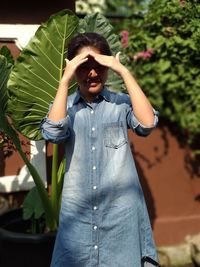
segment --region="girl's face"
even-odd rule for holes
[[[80,90],[81,94],[90,102],[94,99],[97,94],[102,90],[107,78],[108,70],[108,68],[99,64],[100,63],[96,62],[92,56],[90,56],[87,61],[79,66],[76,71],[76,77]],[[98,49],[88,46],[90,47],[84,47],[80,49],[79,49],[77,54],[80,54],[84,52],[91,51],[100,54],[100,52]]]

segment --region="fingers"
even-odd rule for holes
[[[92,50],[89,49],[86,53],[91,56],[95,56],[97,53]]]
[[[84,52],[79,54],[76,56],[71,60],[65,59],[66,65],[66,66],[68,65],[70,69],[71,67],[74,69],[75,69],[88,60],[90,56],[94,58],[94,60],[98,62],[101,65],[110,68],[114,69],[117,62],[121,63],[120,62],[120,56],[121,52],[120,51],[115,54],[117,55],[113,56],[103,55],[95,52],[91,50],[88,51]]]
[[[69,61],[66,57],[65,60],[66,66],[69,62]]]
[[[121,52],[120,51],[116,53],[118,54],[115,55],[115,57],[120,63],[120,56]]]
[[[80,65],[87,61],[88,59],[88,54],[80,54],[78,55],[71,60],[67,60],[69,59],[65,58],[66,67],[72,68],[76,68]]]

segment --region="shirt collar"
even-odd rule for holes
[[[107,101],[110,102],[111,101],[110,97],[110,93],[106,87],[105,86],[99,94],[101,96]]]
[[[76,94],[74,99],[73,104],[77,104],[81,99],[82,98],[80,93],[79,89],[77,89]]]
[[[101,92],[100,92],[98,96],[100,96],[106,100],[106,101],[110,102],[110,94],[107,88],[105,87],[104,87]],[[76,92],[76,95],[74,99],[73,103],[76,104],[82,100],[83,100],[85,99],[81,96],[79,88],[78,88]]]

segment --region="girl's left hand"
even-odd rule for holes
[[[90,54],[95,60],[95,61],[99,63],[99,64],[112,69],[114,71],[119,74],[125,69],[126,69],[124,65],[122,64],[121,64],[119,56],[121,52],[119,52],[115,55],[117,56],[109,56],[96,53],[92,51],[91,50]]]

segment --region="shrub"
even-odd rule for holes
[[[129,67],[134,73],[141,86],[150,99],[154,107],[159,110],[161,115],[177,125],[185,136],[190,144],[196,140],[200,133],[200,39],[200,3],[196,0],[152,0],[147,11],[142,19],[133,20],[125,23],[123,30],[129,31],[129,38],[128,45],[124,48],[129,60]]]

